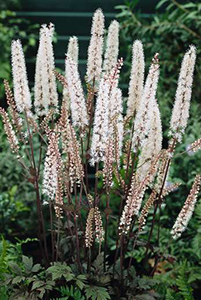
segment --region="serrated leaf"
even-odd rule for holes
[[[32,267],[31,271],[34,272],[34,273],[39,271],[41,267],[41,265],[40,264],[36,264]]]
[[[43,286],[44,286],[44,282],[39,280],[40,281],[35,281],[32,286],[32,290],[39,288]]]
[[[24,264],[26,271],[31,272],[31,270],[33,266],[33,259],[31,256],[30,258],[26,256],[23,255],[22,258],[22,260]]]
[[[109,294],[108,293],[107,289],[103,287],[93,286],[88,286],[85,288],[85,292],[87,299],[96,300],[104,300],[111,299]]]
[[[22,271],[20,267],[15,263],[13,262],[9,262],[8,264],[11,269],[13,272],[14,273],[17,275],[21,276],[22,275]]]
[[[17,284],[26,279],[25,278],[24,276],[16,276],[14,279],[13,277],[12,284]]]

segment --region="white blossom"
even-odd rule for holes
[[[67,56],[71,58],[77,65],[78,63],[78,56],[79,52],[78,41],[77,37],[73,36],[74,37],[70,37],[67,50]],[[63,86],[63,101],[64,101],[66,105],[66,108],[69,112],[70,108],[70,99],[69,90],[68,86]],[[66,66],[65,68],[65,74],[66,72]]]
[[[130,78],[128,95],[127,108],[127,117],[131,117],[135,115],[134,114],[138,109],[142,98],[144,81],[144,71],[145,67],[144,56],[142,41],[137,40],[133,43],[132,56],[132,62],[131,73]]]
[[[111,71],[115,66],[117,62],[119,49],[119,23],[115,20],[113,21],[112,21],[109,27],[108,32],[107,40],[106,45],[106,49],[104,57],[103,71],[104,70],[106,74],[110,73]]]
[[[57,108],[58,104],[58,97],[56,84],[56,80],[54,72],[55,69],[54,58],[52,39],[54,31],[54,27],[53,24],[50,24],[49,27],[46,25],[42,25],[40,32],[40,36],[39,45],[36,62],[35,81],[34,91],[35,93],[35,101],[34,103],[37,115],[47,115],[50,106]]]
[[[190,46],[190,48],[186,53],[184,56],[182,63],[176,92],[175,101],[173,109],[172,114],[170,125],[170,130],[169,134],[174,138],[180,142],[185,129],[187,125],[187,123],[189,116],[189,112],[191,96],[193,79],[193,75],[196,57],[196,49],[194,46]]]
[[[91,38],[88,50],[87,71],[87,82],[93,82],[93,79],[97,84],[100,80],[102,69],[102,62],[103,44],[104,24],[104,16],[101,9],[97,9],[94,14],[93,19],[91,33]]]
[[[17,41],[12,41],[11,47],[12,61],[12,70],[13,78],[14,92],[14,96],[17,108],[19,112],[28,111],[30,111],[31,107],[31,97],[28,85],[27,75],[25,61],[24,55],[22,47],[20,40],[15,40]]]
[[[68,45],[67,53],[67,57],[68,56],[76,63],[78,63],[79,48],[78,44],[78,40],[76,36],[72,36],[74,37],[70,37]]]
[[[92,137],[91,152],[91,160],[92,166],[95,162],[104,161],[104,157],[107,143],[108,136],[109,118],[109,92],[110,86],[108,82],[108,81],[103,78],[100,83],[97,100],[96,103],[94,119],[93,133]]]
[[[58,139],[57,135],[53,132],[52,132],[49,137],[48,146],[44,164],[43,183],[43,193],[47,195],[51,200],[54,200],[58,187],[58,171],[60,168],[60,163],[61,157],[59,152],[58,143]]]
[[[76,62],[74,62],[71,58],[67,56],[66,59],[66,78],[69,89],[68,91],[70,96],[70,103],[71,113],[73,124],[73,125],[83,129],[88,123],[88,118],[84,93],[78,70],[78,66]]]
[[[118,163],[122,152],[123,138],[123,117],[122,112],[123,114],[122,97],[122,91],[118,88],[114,88],[111,93],[109,103],[109,117],[110,131],[114,140],[114,146],[117,152],[118,157],[116,157],[118,161],[117,161]]]
[[[155,99],[159,74],[158,54],[157,53],[154,57],[151,65],[149,71],[145,84],[141,101],[140,102],[138,110],[136,116],[134,125],[133,144],[134,147],[138,145],[138,146],[142,146],[149,133],[150,128],[150,124],[153,114],[153,106]]]
[[[140,154],[138,164],[137,176],[140,182],[145,176],[151,164],[151,162],[152,158],[160,152],[162,148],[162,127],[161,123],[160,112],[156,100],[154,100],[153,105],[153,115],[151,119],[150,126],[150,130],[147,138],[145,141]]]

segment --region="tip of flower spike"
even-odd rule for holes
[[[48,34],[52,39],[54,33],[55,27],[53,23],[49,23],[49,25],[45,24],[42,24],[40,30],[40,35]]]
[[[103,34],[104,24],[104,16],[103,12],[101,8],[98,8],[94,13],[93,18],[91,32],[91,34],[94,34],[100,30],[99,34],[101,35]]]
[[[195,44],[194,46],[193,44],[189,46],[189,50],[186,52],[196,52],[197,48],[196,50]]]

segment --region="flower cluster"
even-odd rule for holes
[[[52,41],[54,30],[53,24],[48,25],[50,26],[44,25],[42,26],[40,32],[40,39],[37,57],[36,61],[35,80],[34,93],[35,91],[35,98],[34,103],[36,112],[39,116],[47,114],[50,107],[57,109],[58,105],[58,97],[56,84],[56,80],[54,72],[55,67],[54,60],[54,55],[53,50]]]
[[[180,72],[176,94],[175,99],[175,101],[170,124],[170,132],[169,134],[174,138],[180,142],[188,121],[190,104],[192,88],[193,76],[196,57],[196,49],[194,46],[190,46],[190,48],[186,53],[183,59]]]
[[[176,239],[181,236],[182,233],[186,228],[192,216],[197,199],[198,195],[200,189],[201,177],[200,175],[197,175],[194,180],[194,182],[189,195],[186,200],[183,207],[180,212],[172,229],[171,232],[173,238]]]

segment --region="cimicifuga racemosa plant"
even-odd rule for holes
[[[158,213],[168,194],[177,190],[178,183],[170,182],[168,176],[171,166],[174,162],[175,149],[187,126],[196,53],[195,47],[191,46],[185,55],[182,63],[170,125],[170,140],[167,147],[163,147],[163,135],[159,107],[164,103],[157,96],[157,86],[159,78],[159,54],[155,54],[144,83],[144,57],[142,41],[133,41],[133,55],[127,103],[119,82],[123,58],[118,58],[119,48],[119,25],[116,20],[111,23],[106,40],[104,42],[104,14],[99,8],[93,16],[91,35],[88,51],[87,75],[84,79],[79,75],[78,56],[78,38],[70,37],[65,62],[65,75],[55,72],[54,54],[52,41],[54,30],[53,24],[41,26],[36,65],[34,93],[30,94],[24,57],[21,42],[14,40],[11,47],[14,96],[8,82],[4,81],[8,110],[0,109],[4,127],[11,149],[24,170],[24,175],[35,191],[38,220],[38,236],[42,253],[47,264],[64,259],[71,264],[76,262],[78,271],[91,273],[92,261],[98,253],[104,252],[104,270],[107,270],[107,257],[111,243],[111,233],[116,239],[116,245],[113,269],[113,279],[117,274],[116,265],[120,262],[121,285],[126,283],[123,281],[124,269],[128,265],[123,261],[130,251],[136,247],[138,241],[144,233],[143,242],[146,248],[146,259],[153,248],[151,244],[155,223],[160,228],[161,221]],[[174,225],[170,235],[176,238],[184,231],[190,219],[197,199],[201,175],[197,175],[191,191]],[[63,84],[63,94],[61,98],[57,91],[56,78]],[[200,148],[201,143],[199,138],[189,148],[195,151]],[[47,245],[47,228],[51,235],[51,251]],[[63,241],[65,241],[68,255],[62,252]],[[116,223],[116,236],[109,226]],[[150,229],[143,231],[148,218]],[[44,211],[46,219],[49,211],[49,218],[44,222]],[[160,238],[160,230],[158,230],[158,245]],[[147,216],[152,211],[151,221]],[[49,203],[49,210],[43,204]],[[133,263],[131,258],[129,266]]]

